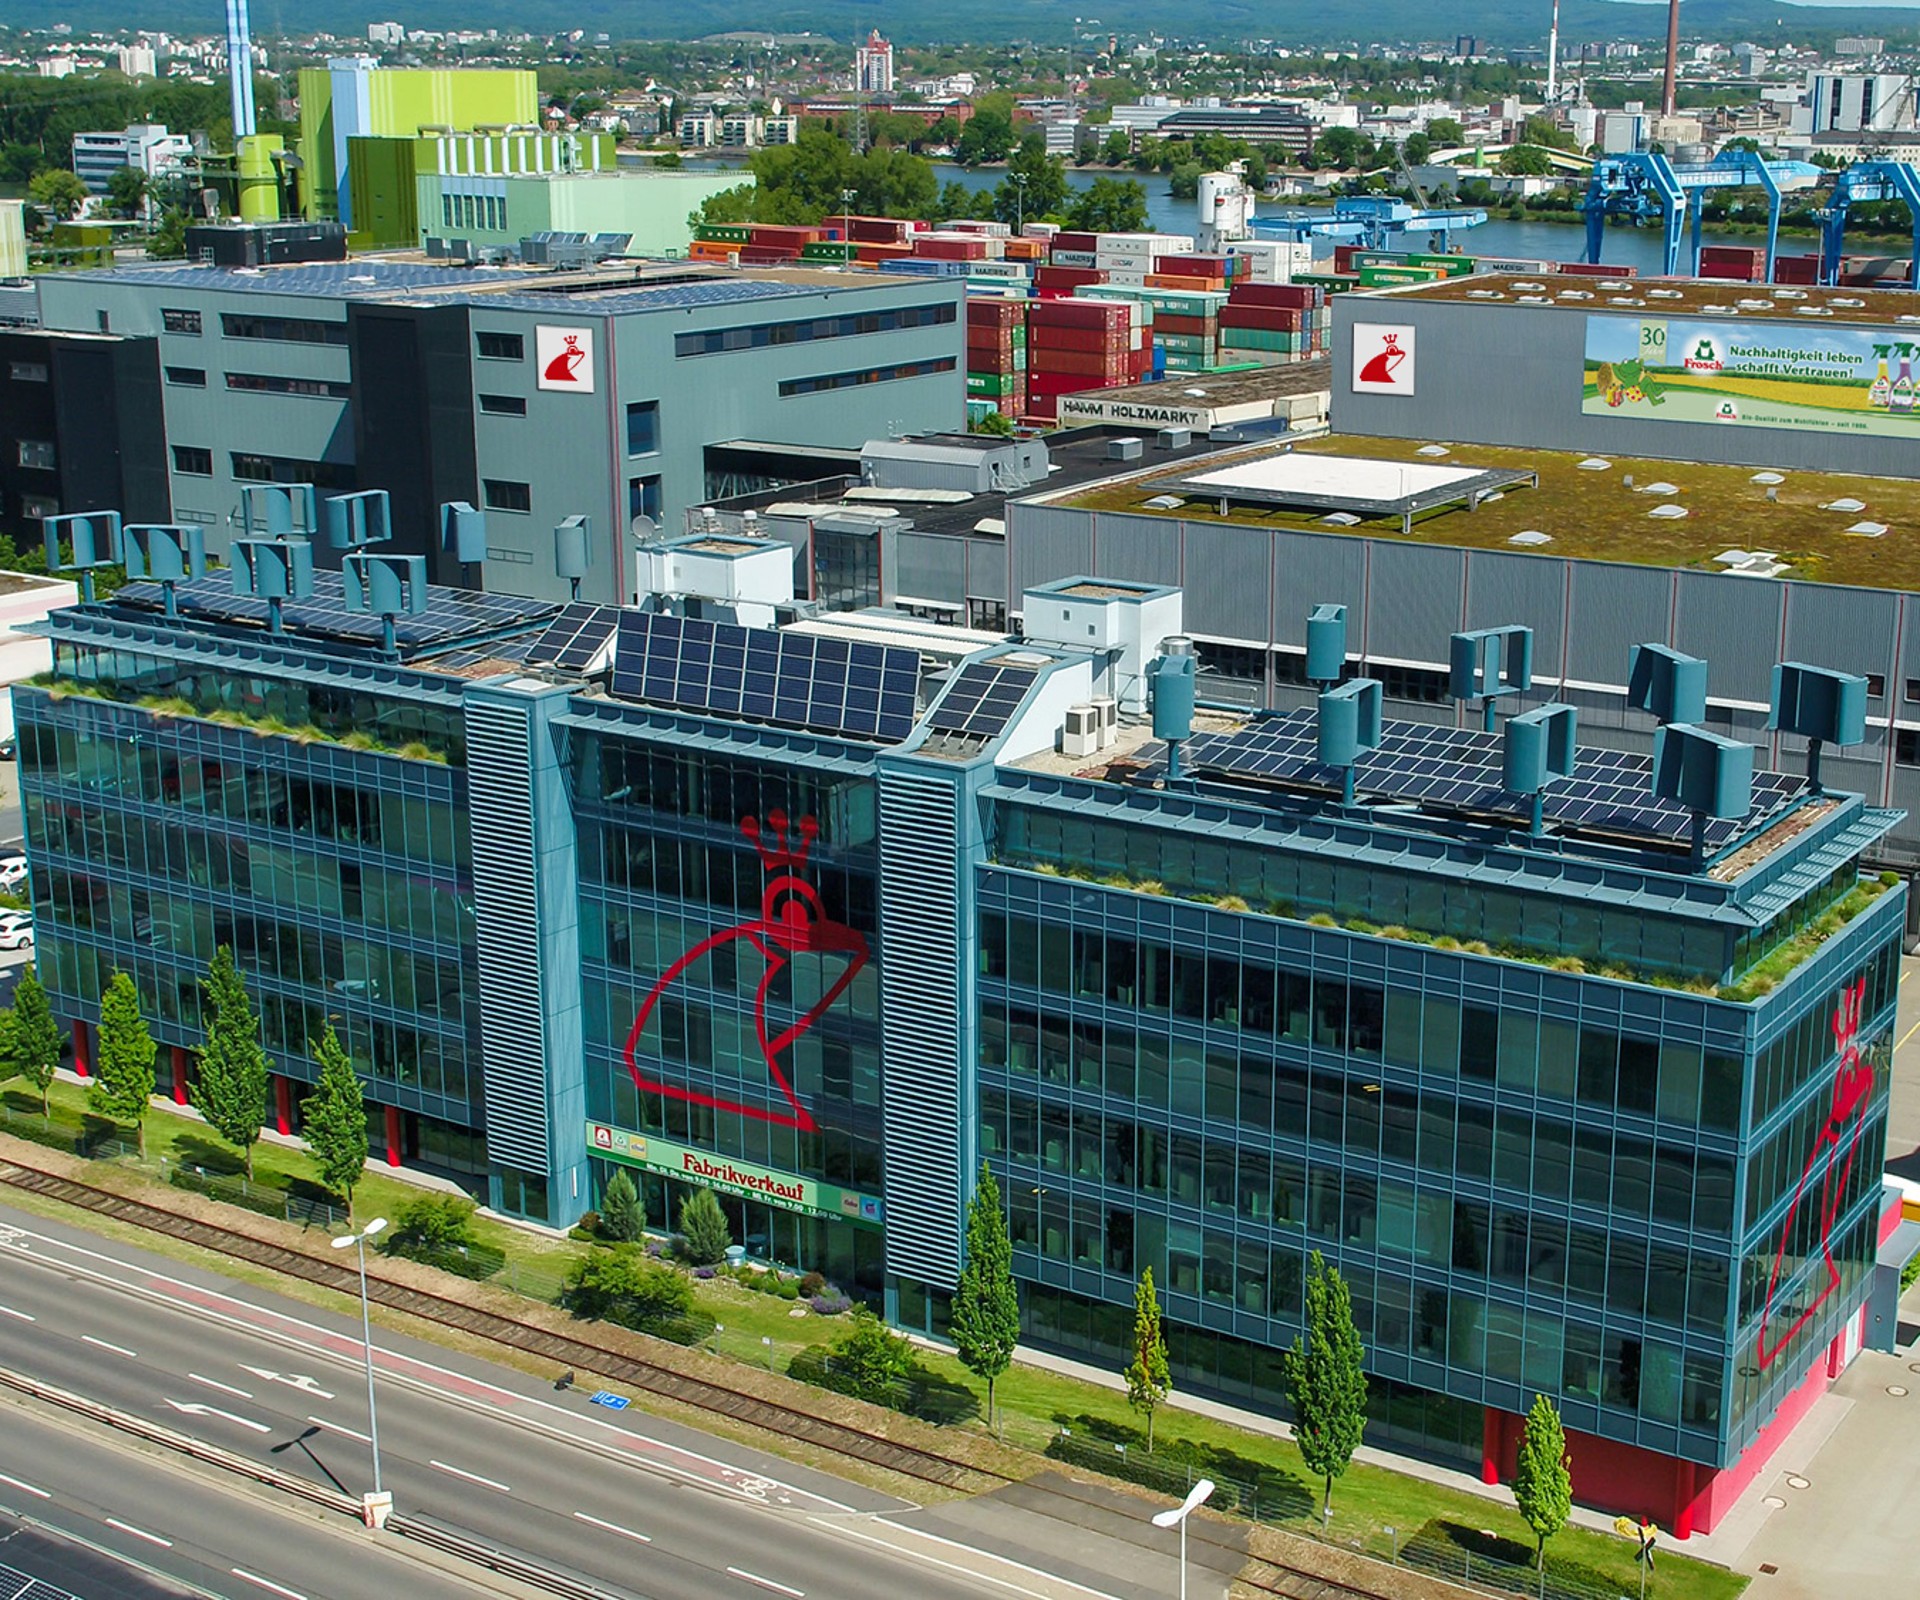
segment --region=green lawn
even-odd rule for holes
[[[1400,1545],[1416,1535],[1456,1550],[1483,1532],[1530,1546],[1530,1537],[1507,1498],[1492,1500],[1378,1467],[1357,1465],[1336,1485],[1329,1539],[1385,1552],[1387,1526],[1397,1530]],[[1156,1419],[1156,1460],[1187,1461],[1223,1482],[1257,1485],[1254,1508],[1262,1522],[1309,1532],[1318,1524],[1319,1495],[1291,1443],[1177,1409],[1162,1408]],[[1131,1458],[1145,1455],[1145,1428],[1120,1391],[1018,1365],[997,1384],[1001,1436],[1010,1445],[1041,1453],[1067,1428],[1075,1441],[1105,1449],[1123,1442]],[[835,1342],[845,1324],[811,1314],[793,1316],[796,1304],[719,1278],[694,1284],[697,1307],[718,1325],[706,1346],[744,1363],[786,1371],[796,1354]],[[589,1247],[574,1241],[550,1239],[483,1217],[473,1223],[477,1240],[502,1252],[507,1263],[493,1281],[550,1297],[570,1263]],[[163,1159],[226,1174],[240,1171],[239,1156],[196,1120],[156,1108],[147,1119],[148,1166],[158,1177]],[[1571,1527],[1551,1545],[1552,1562],[1577,1566],[1622,1594],[1637,1593],[1638,1576],[1625,1540]],[[916,1359],[952,1426],[984,1430],[984,1387],[944,1351],[920,1350]],[[1668,1546],[1658,1574],[1659,1594],[1696,1600],[1730,1600],[1746,1587],[1746,1577],[1680,1557]],[[257,1189],[319,1198],[304,1152],[264,1142],[254,1152]],[[391,1214],[423,1191],[370,1168],[356,1194],[356,1217]],[[69,1132],[110,1132],[86,1112],[84,1087],[61,1081],[53,1089],[53,1122]],[[38,1121],[38,1097],[17,1084],[0,1095],[9,1114],[0,1129],[25,1134],[24,1121]]]

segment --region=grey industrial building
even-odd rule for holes
[[[39,279],[40,318],[46,327],[157,340],[172,520],[206,527],[210,551],[221,552],[245,483],[306,481],[326,492],[380,488],[390,492],[397,548],[429,553],[437,582],[462,579],[436,545],[437,506],[465,500],[488,512],[488,587],[542,599],[568,595],[553,566],[552,527],[573,514],[591,519],[593,563],[582,597],[614,602],[632,593],[620,554],[640,515],[671,526],[709,497],[818,475],[817,451],[845,454],[873,436],[958,425],[963,413],[962,285],[953,281],[816,271],[727,273],[679,264],[594,274],[456,268],[361,258],[350,262],[232,270],[193,265],[132,267]]]

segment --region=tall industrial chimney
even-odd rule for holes
[[[1549,42],[1549,62],[1545,98],[1549,109],[1556,103],[1557,96],[1558,33],[1560,9],[1559,0],[1553,0]]]
[[[1676,111],[1676,82],[1679,44],[1679,24],[1680,0],[1669,0],[1669,11],[1666,56],[1662,96],[1662,116],[1672,118]]]
[[[250,31],[247,0],[226,0],[227,30],[227,53],[230,83],[231,116],[236,141],[253,136],[257,130],[251,64]]]

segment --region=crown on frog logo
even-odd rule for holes
[[[818,821],[811,816],[800,818],[795,830],[789,831],[789,819],[782,810],[768,812],[767,821],[773,833],[764,835],[759,818],[752,816],[742,818],[740,831],[753,843],[767,871],[788,870],[798,871],[806,866],[811,846],[819,832]]]

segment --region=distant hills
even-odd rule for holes
[[[607,32],[615,39],[688,38],[764,29],[781,33],[814,32],[851,40],[875,25],[896,41],[915,44],[1026,40],[1063,42],[1088,0],[954,0],[912,5],[863,0],[347,0],[323,7],[302,7],[289,0],[252,0],[255,33],[300,33],[322,22],[341,34],[362,33],[370,21],[396,20],[413,28]],[[1260,37],[1287,44],[1478,38],[1483,48],[1545,43],[1551,0],[1457,0],[1437,13],[1430,0],[1318,0],[1312,5],[1223,0],[1185,8],[1144,0],[1101,0],[1100,25],[1110,31],[1135,35],[1152,31],[1213,44]],[[1915,29],[1915,12],[1888,7],[1811,7],[1770,0],[1684,0],[1682,36],[1726,41],[1821,40],[1844,34],[1895,35]],[[77,32],[149,26],[186,34],[217,32],[224,24],[221,6],[211,0],[11,0],[8,20],[26,28],[68,21]],[[1665,6],[1603,0],[1563,0],[1562,39],[1656,39],[1664,35]]]

